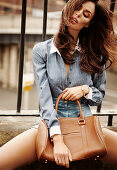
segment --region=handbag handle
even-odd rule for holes
[[[64,92],[62,92],[58,97],[56,101],[55,107],[56,113],[58,109],[58,106],[59,102],[64,94]],[[84,118],[82,112],[81,104],[79,100],[76,100],[77,103],[79,108],[80,113],[80,117],[79,118],[84,120]]]

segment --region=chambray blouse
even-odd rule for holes
[[[48,127],[50,132],[52,128],[58,126],[59,128],[59,123],[57,118],[56,116],[56,112],[53,105],[53,98],[57,98],[62,91],[66,88],[75,87],[73,86],[88,85],[92,90],[92,97],[87,99],[83,97],[86,102],[91,106],[95,106],[99,105],[102,101],[105,94],[106,74],[106,70],[105,72],[104,70],[102,74],[97,74],[92,75],[81,70],[80,69],[79,65],[80,59],[81,56],[79,51],[77,50],[76,49],[73,55],[76,55],[75,60],[75,61],[69,68],[69,75],[67,80],[67,74],[64,62],[62,57],[58,51],[51,53],[51,50],[53,39],[54,38],[41,42],[35,45],[32,51],[32,58],[34,71],[35,79],[38,91],[39,97],[40,111],[40,115],[42,116],[46,123]]]

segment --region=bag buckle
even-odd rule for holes
[[[85,123],[85,119],[79,119],[78,121],[79,125],[85,125],[86,121]]]

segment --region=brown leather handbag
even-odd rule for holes
[[[79,117],[67,118],[58,118],[59,120],[61,130],[61,134],[62,132],[64,142],[69,149],[71,153],[73,161],[91,158],[97,159],[103,157],[106,153],[106,148],[104,138],[99,120],[97,116],[93,116],[83,117],[82,112],[81,105],[78,99],[77,102],[80,111],[80,115]],[[36,147],[37,155],[38,159],[42,159],[47,160],[54,161],[53,149],[53,145],[50,140],[48,133],[48,129],[46,124],[43,119],[42,121],[40,121],[38,129],[38,134],[36,143]],[[57,99],[55,107],[57,113],[58,105],[58,104],[63,94],[62,92]]]

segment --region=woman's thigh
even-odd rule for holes
[[[38,130],[33,128],[22,133],[11,140],[4,145],[0,148],[0,170],[9,170],[14,169],[23,165],[26,164],[30,163],[36,160],[37,159],[36,154],[36,150],[35,146]]]
[[[102,128],[105,138],[106,148],[107,146],[107,152],[106,156],[102,158],[103,161],[109,163],[113,164],[117,164],[117,133],[113,131],[106,128]]]

